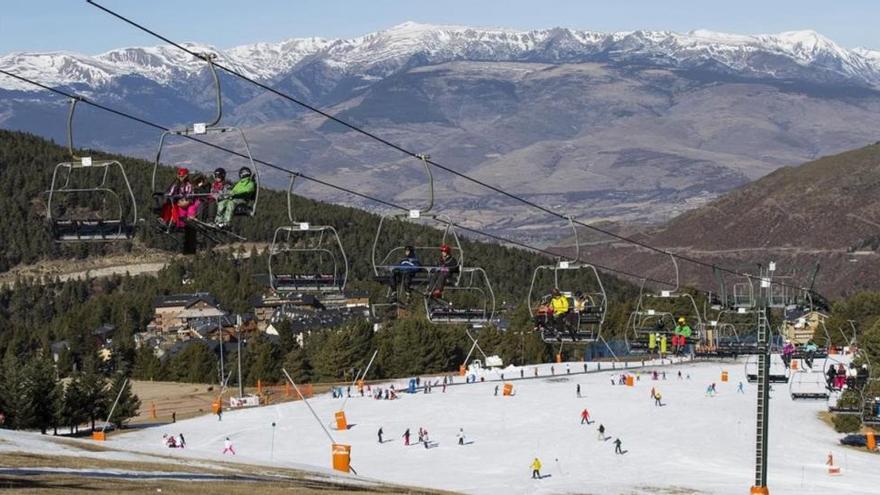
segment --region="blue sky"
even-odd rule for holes
[[[294,37],[353,37],[408,21],[533,29],[558,26],[605,31],[648,29],[683,31],[705,29],[748,34],[813,28],[847,48],[861,46],[880,50],[880,30],[876,29],[876,22],[880,17],[880,0],[823,1],[807,0],[727,0],[723,1],[697,0],[542,0],[348,0],[98,0],[108,7],[130,16],[174,39],[209,43],[222,48],[260,41],[277,41]],[[65,50],[94,54],[118,47],[157,44],[154,40],[117,21],[81,0],[3,0],[0,12],[0,52]]]

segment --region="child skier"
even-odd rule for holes
[[[231,451],[232,455],[236,455],[231,441],[229,437],[226,437],[224,444],[224,450],[223,448],[222,454],[226,454],[226,453]]]

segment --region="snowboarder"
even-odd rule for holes
[[[737,392],[740,393],[744,394],[744,387],[743,382],[740,381],[737,388]]]
[[[539,459],[536,457],[532,463],[531,465],[532,471],[532,479],[541,479],[542,477],[540,473],[540,468],[541,470],[542,465]]]
[[[589,413],[587,409],[586,408],[582,411],[581,416],[581,423],[579,424],[585,424],[583,423],[589,424],[587,425],[592,424],[592,423],[589,418]]]
[[[662,395],[659,391],[655,393],[655,397],[654,395],[655,402],[655,406],[661,407],[665,405],[661,402]]]
[[[380,426],[377,433],[378,437],[378,443],[382,444],[383,442],[383,428]]]
[[[577,384],[576,389],[576,394],[577,398],[581,398],[581,388],[580,384]]]
[[[410,430],[407,428],[402,437],[403,439],[404,437],[405,446],[409,446],[410,444]]]
[[[603,424],[600,424],[597,431],[598,431],[598,439],[604,441],[608,439],[605,436],[605,428]]]
[[[621,455],[626,453],[626,451],[623,451],[621,447],[622,443],[620,439],[616,438],[614,441],[615,449],[615,454],[621,454]]]
[[[235,451],[234,450],[233,445],[229,437],[225,437],[224,447],[222,453],[224,455],[228,452],[232,452],[232,455],[236,455]]]
[[[465,439],[465,435],[462,428],[461,427],[457,435],[458,441],[458,445],[464,445]]]

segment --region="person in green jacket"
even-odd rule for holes
[[[215,220],[215,225],[220,228],[224,228],[228,226],[235,210],[236,206],[253,201],[256,193],[256,183],[252,176],[251,170],[247,167],[242,167],[239,172],[239,179],[232,188],[231,191],[223,191],[219,196],[217,203],[217,214]]]
[[[678,323],[673,332],[673,344],[676,355],[677,354],[681,353],[683,349],[687,346],[687,340],[692,336],[692,330],[688,325],[684,317],[679,317],[677,323]]]

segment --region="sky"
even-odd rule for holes
[[[643,29],[685,32],[700,29],[746,34],[770,33],[806,29],[818,31],[846,48],[862,47],[880,49],[880,30],[876,29],[876,22],[880,17],[880,0],[821,1],[813,0],[600,0],[445,0],[439,1],[393,0],[95,0],[176,40],[199,42],[225,48],[262,41],[272,42],[299,37],[350,38],[387,28],[405,21],[485,27],[503,27],[526,30],[561,26],[607,32]],[[156,41],[89,5],[83,0],[3,0],[0,12],[0,54],[21,51],[70,51],[95,55],[117,47],[155,45]]]

